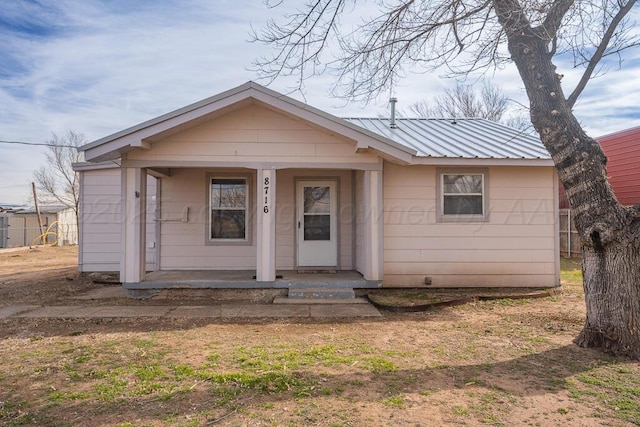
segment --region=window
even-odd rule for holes
[[[249,204],[249,194],[247,178],[241,177],[212,177],[210,180],[210,230],[209,239],[212,241],[246,241],[248,238],[248,216],[247,211]]]
[[[486,170],[476,171],[449,170],[438,172],[438,219],[441,221],[452,221],[465,220],[480,221],[488,220],[486,205],[486,182],[488,174]]]

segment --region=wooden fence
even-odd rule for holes
[[[560,247],[560,253],[561,257],[569,258],[581,256],[581,249],[579,236],[574,224],[570,209],[559,209]]]

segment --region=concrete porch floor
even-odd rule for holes
[[[246,289],[269,288],[283,289],[298,288],[377,288],[381,287],[381,281],[365,280],[359,272],[351,270],[339,270],[334,273],[304,273],[293,270],[276,271],[277,279],[271,282],[256,282],[254,270],[222,270],[218,271],[208,270],[165,270],[147,273],[144,281],[137,283],[123,283],[124,288],[133,290],[154,289],[206,288],[231,289]]]

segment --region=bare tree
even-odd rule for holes
[[[483,118],[494,121],[523,130],[531,128],[531,122],[523,116],[513,113],[505,117],[508,109],[509,99],[500,88],[485,80],[479,93],[474,90],[473,85],[457,82],[454,89],[445,89],[443,94],[437,95],[430,100],[422,100],[409,106],[409,113],[423,118]]]
[[[73,169],[72,164],[82,161],[82,155],[76,148],[88,142],[83,134],[69,130],[64,136],[59,136],[54,133],[51,139],[47,141],[46,166],[42,166],[33,173],[35,181],[45,202],[52,203],[59,203],[73,209],[78,221],[79,193],[79,176]]]
[[[424,100],[413,104],[409,107],[410,111],[422,117],[441,118],[454,118],[458,117],[473,118],[485,118],[494,121],[500,121],[507,110],[508,102],[507,96],[497,87],[485,81],[479,96],[474,90],[472,86],[457,82],[455,88],[451,89],[445,89],[444,93],[436,96],[431,100]]]
[[[527,93],[532,124],[552,157],[573,211],[582,246],[586,317],[584,328],[574,342],[580,345],[640,359],[640,206],[626,207],[619,204],[607,179],[606,158],[597,142],[587,135],[571,110],[590,79],[612,65],[622,65],[621,54],[628,49],[639,45],[640,33],[633,31],[636,0],[459,0],[400,0],[393,2],[376,2],[377,11],[372,17],[349,0],[308,0],[305,9],[287,17],[282,25],[272,21],[256,39],[275,46],[275,56],[255,62],[265,78],[273,79],[281,75],[297,75],[301,86],[305,77],[324,69],[320,65],[325,64],[337,74],[336,92],[348,98],[370,100],[401,77],[407,67],[431,70],[444,67],[452,73],[468,73],[500,66],[509,61],[515,63]],[[573,67],[583,70],[578,82],[566,97],[561,84],[563,75],[557,72],[556,64],[567,58],[573,58]],[[364,16],[361,26],[354,29],[349,14]],[[329,59],[327,46],[339,47],[340,56]]]

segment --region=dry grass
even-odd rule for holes
[[[562,291],[551,298],[485,301],[425,313],[385,315],[383,319],[334,323],[285,321],[228,323],[162,322],[153,319],[104,322],[39,321],[34,323],[3,321],[12,332],[0,345],[0,425],[113,426],[296,426],[305,425],[328,426],[527,425],[536,426],[559,425],[574,426],[640,424],[640,368],[638,364],[576,347],[571,341],[582,326],[584,313],[581,284],[574,264],[564,263]]]

